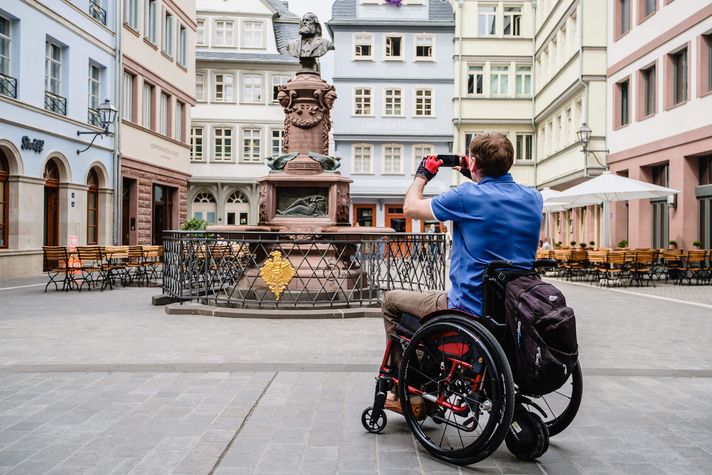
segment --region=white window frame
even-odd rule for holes
[[[101,103],[102,87],[102,67],[96,64],[91,62],[89,63],[88,82],[88,105],[90,109],[96,110]],[[93,73],[96,73],[95,78]]]
[[[503,12],[502,31],[502,35],[506,37],[522,37],[522,5],[509,5],[505,4],[503,7]],[[505,33],[505,22],[508,16],[510,19],[510,33]],[[515,34],[515,27],[516,23],[515,20],[518,16],[518,34]],[[518,8],[518,11],[506,11],[510,8]]]
[[[125,21],[134,31],[139,31],[139,11],[138,0],[126,0],[125,15]]]
[[[154,107],[155,107],[154,102],[155,86],[144,81],[142,89],[142,112],[141,125],[146,128],[152,130],[153,123]]]
[[[372,175],[373,173],[374,150],[374,146],[371,144],[362,143],[352,144],[352,158],[353,168],[351,174],[354,175]],[[357,171],[356,166],[358,162],[356,157],[357,149],[368,150],[368,168],[367,172],[362,169]]]
[[[234,142],[235,136],[234,131],[234,127],[228,126],[218,126],[220,125],[212,127],[211,156],[211,162],[234,162]],[[222,151],[219,156],[217,152],[217,143],[220,139]],[[229,137],[224,134],[225,130],[230,132]],[[227,147],[229,147],[229,154],[224,153]],[[226,146],[227,140],[229,140],[229,145]]]
[[[9,18],[0,15],[0,19],[4,20],[7,25],[7,33],[5,34],[0,33],[0,42],[6,43],[7,55],[0,55],[0,72],[7,75],[12,76],[12,48],[13,24],[10,18]],[[4,69],[2,66],[3,64],[6,65]]]
[[[277,157],[285,153],[284,148],[284,128],[271,128],[270,131],[270,148],[272,158]],[[277,135],[274,134],[277,133]]]
[[[354,97],[353,105],[352,116],[359,117],[374,117],[374,109],[373,92],[372,88],[368,87],[355,87],[353,90],[353,99]],[[362,99],[362,110],[366,111],[365,108],[366,98],[368,101],[368,106],[370,109],[369,113],[358,113],[358,107],[359,99]],[[360,93],[356,91],[364,91]]]
[[[262,129],[257,127],[245,127],[240,129],[240,162],[247,163],[261,163],[263,158],[262,155]],[[250,152],[249,159],[246,151],[249,147]],[[248,139],[250,142],[249,146],[247,143]],[[254,131],[257,135],[252,135]],[[248,131],[250,135],[248,138]]]
[[[363,60],[373,60],[374,40],[374,35],[371,33],[361,32],[353,33],[353,40],[352,59],[356,61]],[[357,54],[357,49],[359,45],[369,44],[369,55],[361,55]],[[359,38],[362,38],[364,42],[359,42]],[[365,41],[367,38],[369,41],[367,44]]]
[[[497,19],[499,12],[499,4],[478,4],[477,16],[478,36],[481,37],[493,37],[497,35],[498,31]],[[489,18],[493,16],[494,24],[494,33],[486,33],[480,30],[480,20],[483,15],[486,22],[485,26],[489,25]],[[494,13],[487,12],[483,13],[480,10],[484,8],[494,8]]]
[[[405,42],[403,34],[393,33],[385,33],[383,36],[383,61],[404,61],[404,54]],[[389,50],[388,40],[391,38],[398,38],[400,41],[400,54],[397,56],[392,55],[388,56],[388,48]]]
[[[209,23],[206,19],[202,18],[198,18],[196,22],[197,25],[196,30],[196,46],[210,46],[206,40],[209,38],[208,33],[208,29],[207,27]]]
[[[235,103],[235,74],[226,72],[216,72],[212,74],[212,98],[213,102],[228,103]],[[231,95],[229,99],[225,96],[226,86],[225,77],[230,77],[231,79],[230,83],[231,91]],[[218,98],[217,88],[219,84],[223,86],[222,98]],[[218,76],[222,76],[222,81],[218,82]]]
[[[411,149],[413,156],[413,166],[411,171],[411,175],[415,174],[423,158],[428,155],[434,154],[435,148],[434,144],[419,143],[417,144],[413,144]]]
[[[250,104],[260,104],[264,103],[263,88],[263,75],[259,74],[246,73],[248,74],[242,74],[241,79],[242,86],[241,89],[241,103]],[[257,92],[257,97],[250,97],[256,92]],[[248,90],[250,93],[248,96]],[[257,79],[257,81],[253,80]]]
[[[278,101],[276,97],[275,90],[274,88],[284,85],[290,80],[292,79],[292,75],[275,73],[271,75],[271,88],[270,92],[271,96],[271,103],[277,103]]]
[[[178,21],[178,44],[177,63],[180,65],[185,67],[187,64],[187,30],[185,26]]]
[[[235,43],[235,21],[227,19],[216,19],[213,21],[212,30],[213,36],[212,47],[234,47]],[[220,33],[223,38],[217,38]],[[229,35],[229,42],[228,39],[228,33]]]
[[[205,132],[206,128],[201,125],[199,126],[192,126],[191,129],[190,144],[191,148],[190,157],[191,162],[204,162],[206,157],[205,154]],[[196,146],[197,140],[200,140],[200,154],[196,153]],[[199,134],[195,133],[199,130]]]
[[[159,106],[159,133],[163,134],[164,136],[168,136],[170,131],[169,121],[171,97],[169,95],[162,91],[160,95]]]
[[[164,10],[161,44],[162,42],[162,51],[173,58],[175,50],[174,46],[175,42],[175,18],[168,10]]]
[[[122,79],[123,95],[123,101],[121,109],[121,116],[123,120],[133,121],[134,93],[134,82],[137,78],[127,71],[123,71]]]
[[[509,78],[511,68],[509,64],[494,64],[490,66],[490,79],[489,83],[490,89],[490,97],[506,97],[510,95]],[[495,68],[507,68],[503,70],[495,70]],[[506,84],[506,90],[503,91],[503,84]],[[496,91],[494,87],[495,81],[497,85]]]
[[[532,163],[535,161],[534,152],[534,133],[517,133],[515,136],[515,163],[520,162],[528,163]],[[531,153],[529,158],[520,158],[525,157],[527,137],[529,142],[529,148]],[[520,151],[519,137],[523,137],[524,151]]]
[[[532,94],[533,87],[532,66],[530,65],[516,65],[515,68],[515,95],[518,97],[530,97]],[[528,93],[525,86],[525,85],[527,76],[528,78]],[[522,92],[518,91],[521,77]],[[524,68],[528,68],[528,71],[520,70]]]
[[[404,148],[403,144],[390,143],[386,144],[383,144],[381,148],[381,175],[403,175],[403,166],[404,159],[403,154]],[[398,152],[398,166],[396,171],[392,169],[387,171],[386,162],[387,154],[389,154],[393,157],[397,156],[393,153],[397,150]],[[391,152],[387,151],[391,148]]]
[[[174,124],[174,133],[173,137],[176,141],[180,142],[184,142],[184,124],[185,108],[185,104],[177,100],[175,101],[173,118]]]
[[[243,20],[241,26],[242,33],[240,37],[240,48],[247,49],[265,49],[265,22],[260,20]],[[256,33],[259,33],[259,45],[247,45],[247,35],[251,34],[254,41]],[[249,28],[256,25],[259,25],[259,29]]]
[[[415,88],[413,94],[414,101],[413,99],[414,108],[413,117],[418,118],[435,117],[434,110],[434,90],[431,88]],[[429,103],[430,113],[425,115],[425,113],[421,114],[418,113],[418,107],[422,100],[423,113],[425,112],[427,99],[429,99]],[[422,93],[429,92],[429,94],[422,94],[422,98],[418,96]]]
[[[405,117],[404,98],[404,93],[402,88],[396,87],[388,87],[384,89],[383,106],[383,117]],[[401,112],[398,114],[392,113],[388,114],[388,104],[389,98],[393,100],[392,108],[395,108],[396,100],[397,98],[398,106]],[[398,94],[389,96],[389,92],[397,92]]]
[[[145,33],[146,37],[152,44],[157,45],[158,41],[158,23],[160,15],[158,0],[147,0],[146,13],[146,24]]]
[[[207,102],[206,95],[206,88],[207,84],[206,79],[206,72],[200,72],[196,74],[196,102]],[[199,91],[198,86],[202,86],[201,92],[203,93],[199,94],[198,91]]]
[[[484,95],[485,91],[485,64],[469,64],[467,72],[467,81],[465,93],[469,96],[480,96]],[[468,91],[469,87],[469,79],[470,75],[474,75],[473,83],[474,85],[472,94]],[[477,93],[477,80],[476,76],[480,76],[481,80],[481,92]]]
[[[62,79],[64,54],[63,47],[59,44],[47,39],[46,44],[45,69],[45,89],[51,93],[62,97],[63,82]],[[56,66],[57,75],[53,75],[53,66]],[[54,57],[54,51],[58,51],[58,56]]]
[[[435,61],[435,44],[436,36],[431,34],[426,34],[423,33],[414,35],[413,48],[414,61]],[[419,56],[417,53],[420,40],[430,40],[430,56]]]

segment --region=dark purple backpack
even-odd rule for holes
[[[565,297],[556,287],[541,280],[539,276],[530,274],[518,278],[506,284],[505,313],[507,326],[512,336],[511,361],[514,380],[523,394],[542,395],[556,390],[564,384],[577,364],[578,350],[574,312],[566,303]]]

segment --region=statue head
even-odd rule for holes
[[[322,30],[318,18],[315,14],[311,12],[307,12],[302,18],[300,25],[299,34],[304,38],[311,38],[315,36],[320,37],[322,36]]]

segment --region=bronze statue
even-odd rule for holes
[[[318,71],[318,65],[317,58],[323,56],[330,50],[334,50],[334,44],[329,40],[322,37],[322,30],[318,18],[314,13],[308,12],[303,17],[300,24],[299,34],[301,38],[293,40],[287,44],[287,53],[300,59],[300,63],[304,69],[306,69]]]
[[[303,198],[299,198],[294,201],[284,210],[277,210],[277,214],[280,216],[297,216],[312,217],[325,216],[327,213],[327,202],[325,197],[320,195],[311,195]]]

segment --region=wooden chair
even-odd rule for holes
[[[651,249],[645,250],[636,251],[630,269],[631,283],[635,282],[637,286],[642,286],[643,282],[645,281],[647,285],[651,283],[655,286],[653,279],[654,271],[654,266],[657,252]]]
[[[693,277],[698,285],[706,280],[706,275],[704,271],[706,263],[706,250],[690,250],[687,254],[678,283],[681,285],[686,278],[689,284],[692,284]]]
[[[628,276],[628,268],[626,262],[626,251],[612,251],[607,253],[604,272],[602,282],[610,285],[610,283],[615,282],[622,284]]]
[[[599,282],[601,277],[605,272],[606,267],[606,263],[607,251],[588,251],[587,254],[588,266],[587,271],[591,282]]]
[[[124,273],[126,281],[130,283],[135,279],[138,279],[140,283],[146,279],[146,285],[148,285],[148,277],[146,265],[146,258],[144,252],[143,247],[139,245],[133,245],[128,247]]]
[[[44,290],[45,293],[50,284],[54,284],[56,292],[58,289],[58,284],[62,282],[62,291],[69,291],[74,283],[74,270],[69,267],[69,255],[66,247],[62,246],[43,246],[43,272],[47,273],[49,280]]]
[[[575,277],[584,275],[587,261],[587,250],[572,250],[570,257],[562,266],[564,270],[564,278],[569,277],[570,281]]]
[[[80,263],[80,270],[82,275],[79,287],[80,290],[86,283],[90,291],[93,284],[95,287],[100,281],[102,284],[101,290],[104,290],[107,284],[108,267],[105,262],[100,246],[77,246],[77,252]]]
[[[157,279],[162,276],[162,272],[160,268],[162,262],[163,252],[163,247],[160,245],[152,245],[148,246],[143,246],[146,265],[147,281]]]
[[[666,283],[670,280],[677,281],[680,279],[682,271],[682,259],[683,251],[678,249],[662,251],[661,260]]]

